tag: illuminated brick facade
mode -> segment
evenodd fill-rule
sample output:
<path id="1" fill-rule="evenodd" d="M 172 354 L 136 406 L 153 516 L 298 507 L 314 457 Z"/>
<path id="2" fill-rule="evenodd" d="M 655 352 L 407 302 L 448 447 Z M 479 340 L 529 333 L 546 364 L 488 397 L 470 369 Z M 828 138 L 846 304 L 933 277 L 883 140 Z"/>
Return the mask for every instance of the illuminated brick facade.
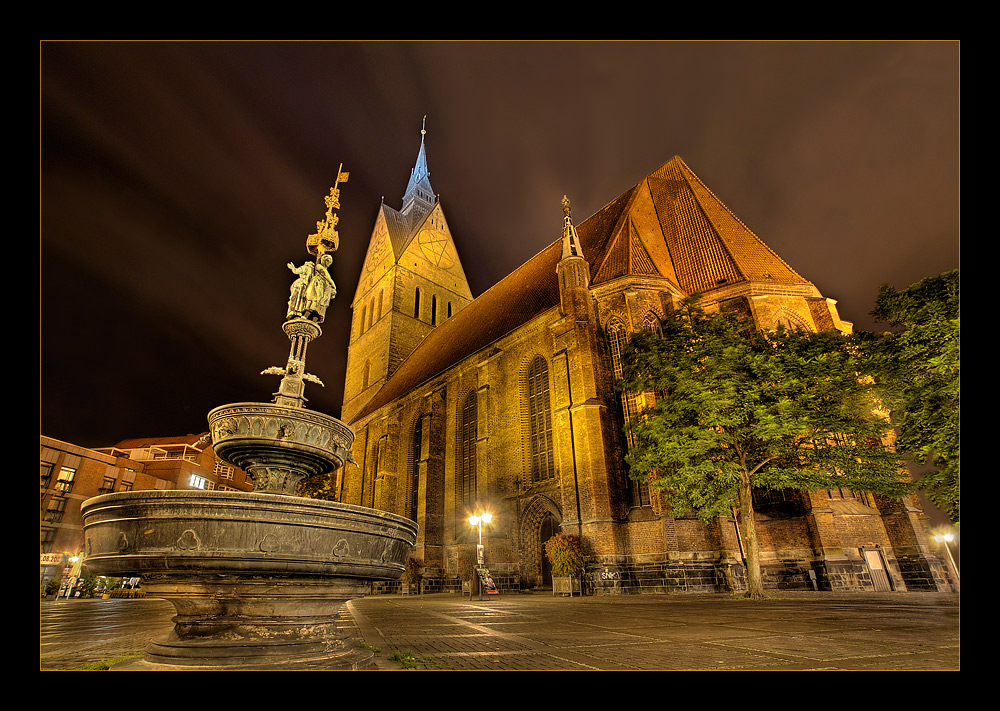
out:
<path id="1" fill-rule="evenodd" d="M 124 491 L 190 489 L 251 491 L 253 487 L 245 472 L 218 459 L 211 447 L 200 442 L 202 435 L 124 440 L 113 447 L 92 450 L 44 436 L 40 436 L 40 551 L 44 554 L 76 555 L 83 550 L 82 502 L 97 495 Z"/>
<path id="2" fill-rule="evenodd" d="M 686 295 L 703 292 L 708 308 L 743 309 L 763 328 L 783 323 L 814 329 L 851 330 L 830 301 L 782 260 L 721 203 L 677 156 L 575 227 L 566 206 L 562 237 L 473 301 L 439 203 L 432 195 L 423 143 L 401 212 L 381 207 L 355 300 L 343 416 L 357 432 L 353 454 L 359 466 L 339 470 L 341 500 L 405 514 L 420 524 L 415 554 L 426 562 L 430 578 L 453 579 L 460 553 L 474 546 L 476 533 L 466 521 L 473 510 L 488 508 L 495 517 L 484 533 L 488 567 L 525 587 L 547 584 L 541 546 L 554 529 L 581 535 L 588 558 L 586 588 L 596 592 L 719 591 L 743 586 L 742 547 L 733 518 L 719 518 L 710 526 L 663 511 L 659 497 L 627 476 L 623 458 L 628 446 L 621 423 L 642 404 L 614 393 L 622 346 L 633 331 L 658 328 L 661 319 Z M 923 514 L 915 500 L 892 501 L 839 492 L 766 492 L 761 502 L 759 530 L 766 583 L 772 587 L 843 589 L 945 589 L 945 569 L 931 553 Z"/>

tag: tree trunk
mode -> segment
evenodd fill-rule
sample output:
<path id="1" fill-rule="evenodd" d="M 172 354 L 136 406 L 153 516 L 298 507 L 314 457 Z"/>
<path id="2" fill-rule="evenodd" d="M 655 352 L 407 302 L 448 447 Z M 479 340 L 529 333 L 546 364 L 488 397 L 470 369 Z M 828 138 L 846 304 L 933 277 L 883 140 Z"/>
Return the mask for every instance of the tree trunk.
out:
<path id="1" fill-rule="evenodd" d="M 739 523 L 743 539 L 746 562 L 746 568 L 748 588 L 748 596 L 755 601 L 764 599 L 763 584 L 760 567 L 759 549 L 752 497 L 752 486 L 748 472 L 741 472 L 738 498 L 739 508 Z"/>

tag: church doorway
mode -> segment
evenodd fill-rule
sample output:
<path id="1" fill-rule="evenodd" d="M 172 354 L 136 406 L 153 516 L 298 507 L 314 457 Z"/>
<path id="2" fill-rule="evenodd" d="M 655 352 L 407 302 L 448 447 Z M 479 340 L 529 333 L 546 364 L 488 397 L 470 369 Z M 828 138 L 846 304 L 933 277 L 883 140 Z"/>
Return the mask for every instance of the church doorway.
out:
<path id="1" fill-rule="evenodd" d="M 862 552 L 870 574 L 876 592 L 890 592 L 893 588 L 882 553 L 879 549 L 864 548 Z"/>
<path id="2" fill-rule="evenodd" d="M 557 519 L 550 512 L 542 519 L 539 532 L 542 570 L 542 587 L 551 587 L 552 583 L 552 575 L 551 564 L 545 554 L 545 543 L 556 534 L 560 532 L 561 527 Z"/>

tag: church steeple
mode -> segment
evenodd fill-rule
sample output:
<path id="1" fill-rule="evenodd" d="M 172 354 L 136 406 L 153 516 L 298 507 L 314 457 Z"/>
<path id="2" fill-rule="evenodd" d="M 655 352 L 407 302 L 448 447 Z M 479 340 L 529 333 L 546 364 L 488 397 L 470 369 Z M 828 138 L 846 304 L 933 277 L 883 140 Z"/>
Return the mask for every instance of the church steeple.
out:
<path id="1" fill-rule="evenodd" d="M 556 267 L 556 271 L 559 282 L 561 312 L 565 315 L 588 319 L 592 316 L 592 306 L 589 292 L 590 276 L 589 264 L 583 254 L 577 233 L 572 220 L 569 198 L 564 196 L 562 203 L 564 215 L 564 221 L 562 237 L 562 256 Z"/>
<path id="2" fill-rule="evenodd" d="M 401 213 L 408 215 L 416 208 L 421 215 L 430 211 L 437 202 L 429 179 L 430 173 L 427 163 L 425 146 L 426 126 L 426 116 L 424 116 L 421 132 L 421 142 L 415 165 L 411 171 L 411 175 L 404 195 Z M 419 215 L 413 215 L 410 219 L 418 219 Z"/>
<path id="3" fill-rule="evenodd" d="M 353 314 L 342 419 L 347 422 L 396 371 L 427 334 L 472 302 L 472 295 L 441 205 L 430 184 L 425 146 L 426 126 L 422 126 L 420 149 L 405 192 L 401 211 L 381 202 L 352 306 Z"/>

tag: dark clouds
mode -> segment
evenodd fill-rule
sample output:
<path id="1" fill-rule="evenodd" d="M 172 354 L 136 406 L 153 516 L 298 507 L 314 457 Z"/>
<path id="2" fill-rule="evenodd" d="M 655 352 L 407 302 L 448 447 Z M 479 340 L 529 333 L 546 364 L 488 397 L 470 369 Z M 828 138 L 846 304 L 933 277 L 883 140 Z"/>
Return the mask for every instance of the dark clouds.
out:
<path id="1" fill-rule="evenodd" d="M 339 414 L 351 299 L 380 198 L 398 208 L 419 144 L 420 120 L 426 113 L 428 161 L 474 293 L 480 293 L 560 234 L 562 194 L 569 194 L 579 221 L 678 153 L 720 198 L 784 259 L 838 303 L 843 317 L 866 329 L 879 282 L 900 286 L 960 265 L 960 47 L 950 43 L 43 43 L 40 64 L 41 429 L 44 434 L 95 447 L 127 437 L 201 431 L 209 408 L 235 400 L 269 400 L 278 378 L 256 374 L 286 360 L 288 343 L 280 329 L 291 276 L 284 264 L 304 259 L 304 239 L 324 213 L 323 200 L 342 160 L 352 179 L 342 189 L 341 245 L 332 270 L 340 290 L 321 338 L 310 347 L 309 366 L 328 387 L 309 387 L 310 406 Z"/>

